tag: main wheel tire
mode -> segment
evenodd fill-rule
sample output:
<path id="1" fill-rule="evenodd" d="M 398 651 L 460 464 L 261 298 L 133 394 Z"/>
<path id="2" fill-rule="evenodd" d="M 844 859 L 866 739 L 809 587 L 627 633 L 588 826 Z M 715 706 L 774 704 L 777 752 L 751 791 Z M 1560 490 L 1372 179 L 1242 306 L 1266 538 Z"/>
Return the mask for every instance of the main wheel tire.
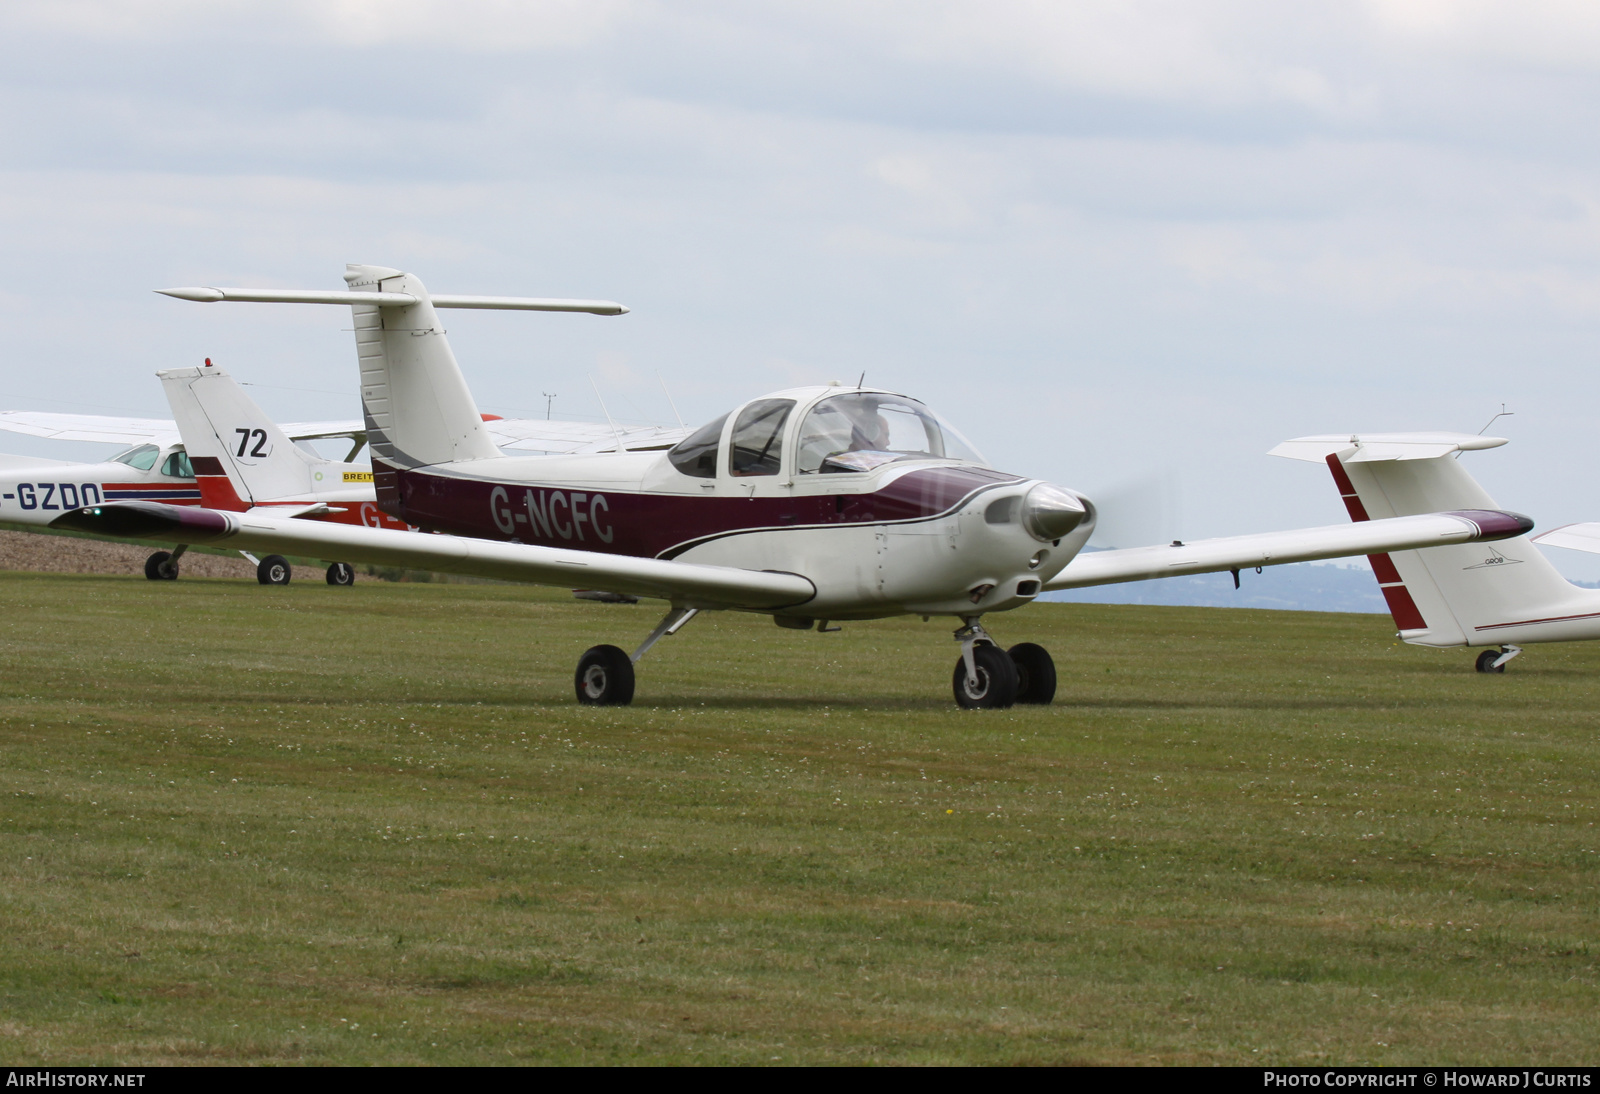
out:
<path id="1" fill-rule="evenodd" d="M 634 698 L 635 675 L 632 661 L 625 651 L 612 645 L 598 645 L 587 650 L 580 659 L 574 678 L 576 696 L 580 703 L 590 705 L 629 705 Z"/>
<path id="2" fill-rule="evenodd" d="M 1001 709 L 1011 707 L 1017 700 L 1018 676 L 1016 666 L 1009 655 L 995 646 L 986 644 L 974 646 L 973 655 L 977 678 L 976 686 L 968 683 L 965 657 L 957 659 L 952 681 L 955 700 L 963 709 Z"/>
<path id="3" fill-rule="evenodd" d="M 1505 673 L 1505 664 L 1495 666 L 1494 662 L 1502 655 L 1502 651 L 1496 650 L 1486 650 L 1477 657 L 1475 665 L 1476 671 L 1480 673 Z"/>
<path id="4" fill-rule="evenodd" d="M 268 555 L 262 559 L 258 565 L 257 574 L 258 582 L 263 585 L 286 585 L 290 583 L 292 570 L 286 559 L 278 555 Z"/>
<path id="5" fill-rule="evenodd" d="M 355 570 L 348 564 L 336 562 L 329 565 L 326 572 L 326 582 L 332 586 L 352 586 L 355 579 Z"/>
<path id="6" fill-rule="evenodd" d="M 1019 643 L 1006 651 L 1017 669 L 1018 681 L 1016 703 L 1044 705 L 1052 702 L 1057 686 L 1057 677 L 1053 659 L 1046 649 L 1034 643 Z"/>
<path id="7" fill-rule="evenodd" d="M 152 554 L 146 561 L 144 568 L 144 572 L 147 579 L 155 581 L 168 580 L 176 580 L 179 573 L 178 563 L 171 561 L 171 553 L 163 551 L 159 551 Z"/>

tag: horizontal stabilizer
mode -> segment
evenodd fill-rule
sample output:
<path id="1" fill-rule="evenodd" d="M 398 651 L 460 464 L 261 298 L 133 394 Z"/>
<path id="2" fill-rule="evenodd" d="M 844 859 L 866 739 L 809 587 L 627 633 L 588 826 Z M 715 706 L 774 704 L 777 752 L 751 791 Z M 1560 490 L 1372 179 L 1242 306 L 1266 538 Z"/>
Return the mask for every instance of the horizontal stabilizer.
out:
<path id="1" fill-rule="evenodd" d="M 1530 532 L 1534 522 L 1522 515 L 1496 510 L 1469 510 L 1366 521 L 1357 523 L 1138 548 L 1080 554 L 1043 588 L 1055 590 L 1362 555 L 1510 538 Z"/>
<path id="2" fill-rule="evenodd" d="M 1533 537 L 1532 541 L 1543 546 L 1558 547 L 1600 554 L 1600 523 L 1586 522 L 1563 526 Z"/>
<path id="3" fill-rule="evenodd" d="M 141 502 L 125 502 L 82 508 L 59 516 L 51 526 L 121 538 L 220 545 L 235 550 L 294 554 L 423 570 L 433 570 L 560 587 L 599 590 L 667 600 L 688 607 L 770 610 L 804 604 L 817 594 L 813 582 L 800 575 L 485 540 L 270 516 Z"/>
<path id="4" fill-rule="evenodd" d="M 202 287 L 182 287 L 154 291 L 174 298 L 198 302 L 253 302 L 351 305 L 376 305 L 380 307 L 403 307 L 419 303 L 422 297 L 411 293 L 307 290 L 284 290 Z M 427 297 L 435 308 L 561 312 L 578 312 L 609 316 L 626 314 L 630 309 L 614 301 L 592 300 L 431 294 Z"/>
<path id="5" fill-rule="evenodd" d="M 1270 455 L 1323 464 L 1329 455 L 1338 454 L 1343 463 L 1352 463 L 1435 459 L 1462 451 L 1472 451 L 1494 448 L 1509 443 L 1503 438 L 1442 431 L 1434 432 L 1345 434 L 1308 436 L 1285 441 L 1271 450 Z"/>

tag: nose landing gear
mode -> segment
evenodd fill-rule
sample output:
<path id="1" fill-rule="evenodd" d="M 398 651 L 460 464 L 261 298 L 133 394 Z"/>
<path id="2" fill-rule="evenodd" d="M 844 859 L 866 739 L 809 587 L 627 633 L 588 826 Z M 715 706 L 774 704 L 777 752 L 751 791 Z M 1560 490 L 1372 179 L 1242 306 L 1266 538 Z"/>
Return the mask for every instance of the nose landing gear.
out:
<path id="1" fill-rule="evenodd" d="M 1041 705 L 1051 703 L 1056 689 L 1056 671 L 1050 653 L 1034 643 L 1021 643 L 1003 652 L 982 627 L 978 617 L 968 617 L 953 636 L 962 646 L 962 655 L 956 664 L 952 679 L 955 701 L 964 709 L 1005 709 L 1017 703 Z"/>

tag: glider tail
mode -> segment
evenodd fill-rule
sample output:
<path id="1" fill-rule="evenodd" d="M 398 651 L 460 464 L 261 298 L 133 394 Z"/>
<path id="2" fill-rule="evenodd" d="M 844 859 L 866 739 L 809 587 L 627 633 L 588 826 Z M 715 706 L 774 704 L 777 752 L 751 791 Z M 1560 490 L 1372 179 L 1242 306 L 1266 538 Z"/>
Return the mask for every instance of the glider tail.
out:
<path id="1" fill-rule="evenodd" d="M 1462 544 L 1368 556 L 1401 638 L 1407 642 L 1434 647 L 1482 646 L 1600 636 L 1595 620 L 1600 619 L 1600 593 L 1578 588 L 1563 578 L 1525 535 L 1491 543 Z M 1454 456 L 1463 451 L 1504 445 L 1504 439 L 1449 433 L 1351 435 L 1299 438 L 1276 447 L 1273 454 L 1326 464 L 1354 522 L 1446 510 L 1497 509 L 1497 505 Z"/>

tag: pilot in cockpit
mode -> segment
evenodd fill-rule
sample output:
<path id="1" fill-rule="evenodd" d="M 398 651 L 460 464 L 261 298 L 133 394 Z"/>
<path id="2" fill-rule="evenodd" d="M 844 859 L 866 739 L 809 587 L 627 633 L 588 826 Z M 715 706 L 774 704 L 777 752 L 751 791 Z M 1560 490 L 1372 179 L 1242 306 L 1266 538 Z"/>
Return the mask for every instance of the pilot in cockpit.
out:
<path id="1" fill-rule="evenodd" d="M 887 451 L 890 445 L 890 426 L 876 406 L 864 400 L 853 406 L 846 404 L 846 410 L 851 422 L 851 436 L 847 451 Z"/>

